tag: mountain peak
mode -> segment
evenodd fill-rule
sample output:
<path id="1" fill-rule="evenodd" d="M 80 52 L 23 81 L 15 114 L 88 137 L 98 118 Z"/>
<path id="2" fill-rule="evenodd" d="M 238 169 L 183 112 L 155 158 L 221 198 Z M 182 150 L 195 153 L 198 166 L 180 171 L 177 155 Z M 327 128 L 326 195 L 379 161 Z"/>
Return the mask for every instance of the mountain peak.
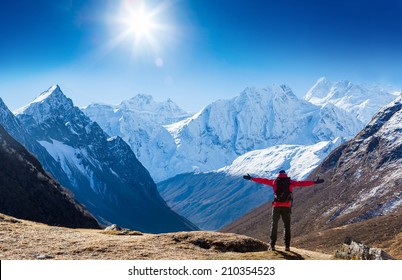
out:
<path id="1" fill-rule="evenodd" d="M 59 86 L 60 85 L 52 85 L 47 91 L 43 92 L 35 99 L 30 103 L 38 103 L 50 98 L 53 99 L 57 98 L 58 99 L 62 98 L 64 99 L 66 98 Z"/>
<path id="2" fill-rule="evenodd" d="M 129 99 L 122 102 L 122 105 L 124 105 L 128 107 L 129 108 L 135 109 L 148 107 L 153 105 L 156 103 L 151 95 L 143 94 L 137 94 L 137 95 Z"/>
<path id="3" fill-rule="evenodd" d="M 24 138 L 24 134 L 17 120 L 13 114 L 6 105 L 0 97 L 0 125 L 4 127 L 7 131 L 7 132 L 15 135 L 19 135 L 15 138 L 22 137 L 18 139 L 20 140 L 19 141 Z"/>
<path id="4" fill-rule="evenodd" d="M 4 110 L 5 108 L 9 109 L 8 108 L 0 96 L 0 110 Z"/>
<path id="5" fill-rule="evenodd" d="M 24 114 L 31 115 L 38 121 L 39 119 L 42 120 L 48 115 L 55 110 L 68 111 L 74 107 L 72 100 L 66 97 L 58 85 L 53 85 L 55 86 L 50 87 L 47 91 L 43 92 L 36 98 L 30 103 L 21 108 L 14 111 L 13 113 L 16 115 L 20 115 Z"/>
<path id="6" fill-rule="evenodd" d="M 274 85 L 262 88 L 253 87 L 249 87 L 245 88 L 243 92 L 239 95 L 243 98 L 248 97 L 248 99 L 255 100 L 255 98 L 261 99 L 263 95 L 264 96 L 279 97 L 284 97 L 297 98 L 290 87 L 284 84 L 280 84 L 282 85 Z"/>
<path id="7" fill-rule="evenodd" d="M 155 100 L 151 95 L 143 94 L 139 94 L 129 99 L 121 102 L 121 104 L 116 107 L 123 111 L 128 112 L 144 115 L 153 116 L 152 122 L 158 122 L 164 124 L 169 124 L 173 122 L 177 121 L 189 116 L 187 112 L 182 109 L 169 98 L 168 100 L 160 102 Z"/>
<path id="8" fill-rule="evenodd" d="M 333 82 L 329 81 L 326 77 L 320 77 L 322 78 L 318 79 L 314 86 L 308 91 L 304 99 L 311 102 L 315 104 L 313 101 L 316 99 L 323 98 L 327 96 L 331 89 L 333 85 Z"/>
<path id="9" fill-rule="evenodd" d="M 320 77 L 317 81 L 317 83 L 324 83 L 328 82 L 328 79 L 324 76 L 322 77 Z"/>

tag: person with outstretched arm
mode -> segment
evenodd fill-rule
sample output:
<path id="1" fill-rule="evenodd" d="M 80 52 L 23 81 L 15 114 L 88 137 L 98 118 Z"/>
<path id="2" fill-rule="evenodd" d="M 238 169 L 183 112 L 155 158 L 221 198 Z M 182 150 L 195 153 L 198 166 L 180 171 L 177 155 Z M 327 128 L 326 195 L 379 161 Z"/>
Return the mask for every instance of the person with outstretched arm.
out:
<path id="1" fill-rule="evenodd" d="M 292 195 L 294 187 L 304 187 L 311 186 L 317 184 L 323 183 L 325 181 L 322 179 L 318 179 L 315 181 L 298 181 L 292 180 L 286 174 L 285 170 L 281 170 L 278 175 L 276 179 L 256 178 L 251 177 L 249 174 L 243 176 L 244 179 L 253 181 L 254 182 L 267 185 L 273 188 L 274 194 L 274 198 L 272 212 L 272 217 L 271 230 L 270 241 L 271 249 L 275 251 L 275 246 L 277 239 L 277 233 L 278 223 L 281 216 L 284 223 L 285 232 L 284 233 L 284 238 L 286 251 L 290 251 L 291 231 L 290 227 L 291 217 Z"/>

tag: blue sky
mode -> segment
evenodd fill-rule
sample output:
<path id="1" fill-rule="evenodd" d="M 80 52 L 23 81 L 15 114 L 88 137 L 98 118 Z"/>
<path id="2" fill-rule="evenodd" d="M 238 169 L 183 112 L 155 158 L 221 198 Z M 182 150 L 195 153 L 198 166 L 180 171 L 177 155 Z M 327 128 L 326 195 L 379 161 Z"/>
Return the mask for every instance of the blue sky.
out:
<path id="1" fill-rule="evenodd" d="M 5 0 L 0 2 L 0 96 L 12 110 L 23 106 L 52 85 L 59 84 L 64 92 L 79 106 L 84 106 L 92 102 L 116 103 L 140 93 L 151 94 L 158 102 L 170 98 L 186 110 L 197 111 L 214 100 L 234 97 L 247 86 L 265 87 L 274 84 L 288 84 L 298 96 L 303 96 L 321 75 L 333 80 L 347 79 L 357 83 L 384 83 L 402 89 L 402 0 L 363 1 L 357 0 L 308 0 L 304 1 L 290 0 L 225 0 L 148 0 L 57 0 Z M 153 27 L 148 30 L 149 35 L 140 37 L 137 33 L 127 32 L 129 19 L 136 16 L 130 12 L 141 6 L 145 1 L 146 13 L 151 14 Z"/>

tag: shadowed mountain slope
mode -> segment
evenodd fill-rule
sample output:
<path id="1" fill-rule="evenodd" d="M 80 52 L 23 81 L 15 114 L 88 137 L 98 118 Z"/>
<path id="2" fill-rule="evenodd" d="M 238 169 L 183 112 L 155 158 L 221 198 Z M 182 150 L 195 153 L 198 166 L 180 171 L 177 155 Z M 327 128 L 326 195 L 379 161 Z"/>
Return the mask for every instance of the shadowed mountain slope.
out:
<path id="1" fill-rule="evenodd" d="M 0 212 L 20 218 L 45 223 L 51 225 L 62 226 L 76 228 L 99 228 L 97 221 L 89 213 L 86 209 L 75 201 L 70 192 L 62 187 L 46 173 L 37 159 L 7 133 L 1 125 L 0 127 Z"/>

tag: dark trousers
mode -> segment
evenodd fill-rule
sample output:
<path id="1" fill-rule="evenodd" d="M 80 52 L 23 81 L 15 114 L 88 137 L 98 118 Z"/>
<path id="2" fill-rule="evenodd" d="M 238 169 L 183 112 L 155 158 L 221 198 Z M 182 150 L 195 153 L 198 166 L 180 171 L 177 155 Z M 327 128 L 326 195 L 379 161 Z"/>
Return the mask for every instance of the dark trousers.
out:
<path id="1" fill-rule="evenodd" d="M 271 246 L 275 246 L 277 239 L 277 235 L 278 223 L 281 216 L 284 224 L 284 239 L 285 245 L 286 247 L 290 247 L 291 234 L 290 224 L 291 220 L 291 208 L 289 207 L 273 207 L 272 213 L 271 234 L 270 239 L 271 237 Z"/>

